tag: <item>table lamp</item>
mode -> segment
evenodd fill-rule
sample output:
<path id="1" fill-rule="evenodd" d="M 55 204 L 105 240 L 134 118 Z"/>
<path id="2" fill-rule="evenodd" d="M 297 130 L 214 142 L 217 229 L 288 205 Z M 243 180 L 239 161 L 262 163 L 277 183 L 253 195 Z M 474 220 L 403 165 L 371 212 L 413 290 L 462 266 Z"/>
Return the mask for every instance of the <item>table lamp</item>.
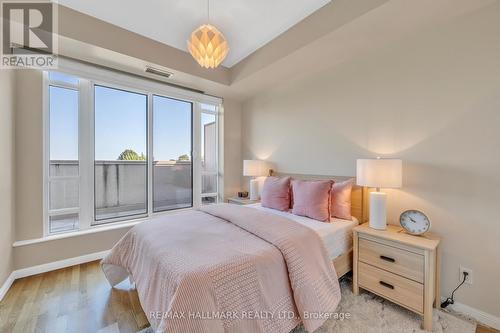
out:
<path id="1" fill-rule="evenodd" d="M 380 191 L 380 188 L 400 188 L 402 185 L 402 160 L 398 159 L 357 159 L 357 185 L 376 188 L 376 191 L 370 193 L 369 208 L 369 226 L 374 229 L 385 230 L 387 226 L 386 208 L 387 194 Z"/>
<path id="2" fill-rule="evenodd" d="M 250 181 L 249 190 L 250 196 L 250 200 L 259 200 L 259 182 L 256 177 L 268 176 L 269 170 L 267 163 L 265 161 L 257 160 L 244 160 L 243 167 L 243 175 L 253 177 Z"/>

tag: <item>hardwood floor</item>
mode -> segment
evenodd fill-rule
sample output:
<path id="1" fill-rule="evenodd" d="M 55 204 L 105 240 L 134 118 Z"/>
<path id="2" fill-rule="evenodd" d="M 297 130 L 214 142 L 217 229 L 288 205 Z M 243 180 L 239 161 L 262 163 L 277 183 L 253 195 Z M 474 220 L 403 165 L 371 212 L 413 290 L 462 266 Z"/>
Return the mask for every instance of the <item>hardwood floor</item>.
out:
<path id="1" fill-rule="evenodd" d="M 99 261 L 80 265 L 21 279 L 15 281 L 0 305 L 0 332 L 40 333 L 44 332 L 51 333 L 65 332 L 78 333 L 109 333 L 118 332 L 123 333 L 136 332 L 149 325 L 146 317 L 140 305 L 136 291 L 132 289 L 128 282 L 124 282 L 112 289 L 106 280 L 99 266 Z M 500 333 L 500 332 L 483 327 L 478 327 L 476 333 Z"/>
<path id="2" fill-rule="evenodd" d="M 476 330 L 476 333 L 500 333 L 500 331 L 485 327 L 481 326 L 478 326 Z"/>
<path id="3" fill-rule="evenodd" d="M 114 289 L 111 288 L 101 271 L 98 260 L 96 261 L 34 276 L 16 280 L 0 305 L 0 332 L 34 332 L 38 333 L 75 332 L 89 333 L 94 332 L 130 332 L 135 333 L 149 324 L 139 302 L 136 291 L 132 289 L 128 282 L 124 282 Z"/>

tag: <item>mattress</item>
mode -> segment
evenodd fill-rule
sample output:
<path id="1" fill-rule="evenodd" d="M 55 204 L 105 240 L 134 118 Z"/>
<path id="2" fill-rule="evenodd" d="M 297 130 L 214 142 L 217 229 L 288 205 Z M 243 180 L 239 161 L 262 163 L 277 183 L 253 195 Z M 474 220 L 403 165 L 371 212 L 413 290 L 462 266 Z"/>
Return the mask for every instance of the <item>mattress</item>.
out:
<path id="1" fill-rule="evenodd" d="M 332 260 L 352 249 L 352 229 L 359 224 L 357 220 L 354 216 L 352 221 L 336 218 L 332 218 L 330 223 L 321 222 L 310 218 L 296 215 L 289 212 L 284 212 L 268 208 L 262 207 L 260 203 L 247 205 L 247 206 L 274 214 L 282 216 L 301 224 L 315 231 L 322 240 L 329 255 Z"/>

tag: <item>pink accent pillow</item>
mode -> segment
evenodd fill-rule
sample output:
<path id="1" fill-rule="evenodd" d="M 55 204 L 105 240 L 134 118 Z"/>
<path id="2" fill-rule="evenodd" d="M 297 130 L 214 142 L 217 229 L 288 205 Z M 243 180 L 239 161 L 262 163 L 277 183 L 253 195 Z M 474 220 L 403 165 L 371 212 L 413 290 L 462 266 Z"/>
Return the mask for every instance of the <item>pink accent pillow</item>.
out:
<path id="1" fill-rule="evenodd" d="M 331 198 L 331 211 L 332 217 L 340 218 L 341 219 L 352 220 L 351 211 L 351 194 L 354 180 L 352 179 L 342 182 L 335 182 L 332 187 Z"/>
<path id="2" fill-rule="evenodd" d="M 329 180 L 310 181 L 292 180 L 292 190 L 294 203 L 293 204 L 292 213 L 296 215 L 306 216 L 319 221 L 328 222 L 330 221 L 330 195 L 333 183 L 333 181 Z"/>
<path id="3" fill-rule="evenodd" d="M 261 198 L 261 205 L 264 207 L 270 208 L 282 211 L 285 211 L 289 210 L 290 204 L 290 182 L 291 178 L 289 177 L 277 178 L 279 177 L 267 177 L 265 181 L 262 189 Z"/>

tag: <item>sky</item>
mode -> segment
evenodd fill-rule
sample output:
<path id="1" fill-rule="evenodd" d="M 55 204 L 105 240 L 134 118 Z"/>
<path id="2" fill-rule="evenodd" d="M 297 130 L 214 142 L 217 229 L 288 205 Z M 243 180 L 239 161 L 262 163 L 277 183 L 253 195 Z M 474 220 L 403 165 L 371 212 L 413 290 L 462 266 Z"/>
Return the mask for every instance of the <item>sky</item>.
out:
<path id="1" fill-rule="evenodd" d="M 147 156 L 147 96 L 140 94 L 99 86 L 95 86 L 95 160 L 116 160 L 125 149 L 132 149 L 139 154 L 143 153 Z M 175 159 L 184 154 L 190 155 L 191 145 L 191 103 L 158 96 L 153 96 L 153 154 L 156 161 Z M 50 87 L 50 159 L 55 160 L 78 160 L 78 92 L 73 90 L 55 87 Z M 203 114 L 202 123 L 213 121 L 213 116 Z"/>
<path id="2" fill-rule="evenodd" d="M 78 92 L 73 90 L 50 87 L 49 93 L 50 113 L 50 160 L 74 160 L 78 159 Z"/>

